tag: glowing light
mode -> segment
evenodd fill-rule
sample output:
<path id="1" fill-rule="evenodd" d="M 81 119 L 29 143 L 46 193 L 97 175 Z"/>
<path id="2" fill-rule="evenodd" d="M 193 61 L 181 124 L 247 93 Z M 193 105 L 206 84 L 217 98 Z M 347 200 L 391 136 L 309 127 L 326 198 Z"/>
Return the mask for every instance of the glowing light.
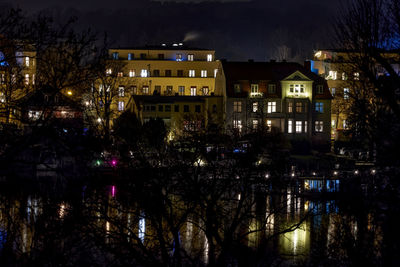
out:
<path id="1" fill-rule="evenodd" d="M 142 243 L 144 242 L 145 236 L 146 223 L 145 221 L 144 212 L 142 212 L 140 218 L 139 217 L 139 222 L 138 229 L 139 227 L 138 236 Z"/>
<path id="2" fill-rule="evenodd" d="M 373 175 L 376 174 L 376 170 L 374 168 L 371 172 Z"/>
<path id="3" fill-rule="evenodd" d="M 295 175 L 294 171 L 291 175 L 293 178 Z"/>
<path id="4" fill-rule="evenodd" d="M 97 160 L 96 163 L 97 166 L 100 166 L 101 165 L 101 161 L 99 160 Z"/>
<path id="5" fill-rule="evenodd" d="M 322 55 L 322 51 L 319 51 L 315 53 L 314 56 L 318 58 Z"/>
<path id="6" fill-rule="evenodd" d="M 316 173 L 315 172 L 311 173 L 314 175 L 312 176 L 316 176 Z"/>
<path id="7" fill-rule="evenodd" d="M 85 104 L 87 106 L 89 106 L 89 101 L 86 101 Z"/>
<path id="8" fill-rule="evenodd" d="M 111 192 L 112 197 L 115 197 L 116 193 L 116 188 L 117 187 L 113 186 L 112 185 Z"/>
<path id="9" fill-rule="evenodd" d="M 360 171 L 356 170 L 354 172 L 355 175 L 359 174 L 359 172 Z"/>
<path id="10" fill-rule="evenodd" d="M 267 174 L 266 173 L 265 178 L 269 178 L 269 174 Z"/>
<path id="11" fill-rule="evenodd" d="M 72 95 L 72 91 L 68 91 L 67 93 L 68 95 Z"/>
<path id="12" fill-rule="evenodd" d="M 337 175 L 339 173 L 336 171 L 334 171 L 334 175 Z"/>
<path id="13" fill-rule="evenodd" d="M 98 118 L 97 121 L 99 123 L 101 123 L 101 118 Z"/>
<path id="14" fill-rule="evenodd" d="M 58 211 L 59 215 L 59 218 L 63 218 L 64 217 L 66 212 L 66 208 L 65 204 L 60 204 L 59 213 Z"/>
<path id="15" fill-rule="evenodd" d="M 117 164 L 117 160 L 113 159 L 111 162 L 111 163 L 114 168 Z"/>

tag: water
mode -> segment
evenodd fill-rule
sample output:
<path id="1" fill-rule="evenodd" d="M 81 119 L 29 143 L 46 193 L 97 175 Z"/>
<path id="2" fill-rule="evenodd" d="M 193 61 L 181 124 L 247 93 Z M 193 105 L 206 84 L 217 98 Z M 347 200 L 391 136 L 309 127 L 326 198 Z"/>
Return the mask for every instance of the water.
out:
<path id="1" fill-rule="evenodd" d="M 0 195 L 0 255 L 4 265 L 41 265 L 45 264 L 118 266 L 123 265 L 148 266 L 165 265 L 170 266 L 215 265 L 248 266 L 291 265 L 330 266 L 334 265 L 351 266 L 359 264 L 381 266 L 398 263 L 395 254 L 398 249 L 397 217 L 392 212 L 398 208 L 385 201 L 369 201 L 353 196 L 349 198 L 322 199 L 318 197 L 309 198 L 296 194 L 299 190 L 292 187 L 272 192 L 257 184 L 245 185 L 243 181 L 233 183 L 219 180 L 219 187 L 215 183 L 198 181 L 198 184 L 166 183 L 153 181 L 148 183 L 133 183 L 105 185 L 77 185 L 61 190 L 52 187 L 24 189 L 2 187 Z"/>

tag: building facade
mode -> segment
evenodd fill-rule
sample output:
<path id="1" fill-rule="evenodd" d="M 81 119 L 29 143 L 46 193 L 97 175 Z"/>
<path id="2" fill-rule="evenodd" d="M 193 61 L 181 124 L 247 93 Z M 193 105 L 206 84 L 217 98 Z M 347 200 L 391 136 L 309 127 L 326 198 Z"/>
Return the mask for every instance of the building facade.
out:
<path id="1" fill-rule="evenodd" d="M 316 146 L 328 146 L 330 141 L 331 95 L 325 80 L 297 63 L 278 62 L 223 62 L 223 68 L 226 81 L 227 98 L 226 105 L 226 121 L 227 129 L 243 134 L 251 131 L 261 126 L 268 126 L 269 131 L 274 129 L 283 133 L 290 139 L 307 140 Z"/>

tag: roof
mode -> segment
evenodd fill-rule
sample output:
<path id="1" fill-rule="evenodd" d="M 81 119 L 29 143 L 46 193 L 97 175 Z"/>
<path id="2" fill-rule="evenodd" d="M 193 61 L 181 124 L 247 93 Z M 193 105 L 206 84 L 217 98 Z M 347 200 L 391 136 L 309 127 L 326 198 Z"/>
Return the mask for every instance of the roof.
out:
<path id="1" fill-rule="evenodd" d="M 140 102 L 156 104 L 159 103 L 169 103 L 196 102 L 204 102 L 206 98 L 213 97 L 222 97 L 220 96 L 169 96 L 149 95 L 145 95 L 147 96 L 141 95 L 137 95 L 133 96 L 134 100 Z"/>
<path id="2" fill-rule="evenodd" d="M 215 51 L 211 49 L 201 48 L 190 47 L 186 45 L 181 44 L 183 45 L 176 44 L 176 46 L 172 45 L 150 45 L 131 47 L 113 47 L 109 49 L 112 50 L 170 50 L 175 51 L 173 50 L 178 50 L 199 51 Z"/>

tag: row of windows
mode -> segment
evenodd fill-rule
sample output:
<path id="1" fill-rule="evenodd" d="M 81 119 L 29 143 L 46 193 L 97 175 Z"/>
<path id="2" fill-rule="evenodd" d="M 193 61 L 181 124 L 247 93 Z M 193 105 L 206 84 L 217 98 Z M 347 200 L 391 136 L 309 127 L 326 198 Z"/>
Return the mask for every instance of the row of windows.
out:
<path id="1" fill-rule="evenodd" d="M 35 83 L 35 74 L 31 74 L 33 75 L 31 76 L 28 74 L 23 75 L 24 79 L 23 81 L 25 85 L 29 85 L 31 83 L 33 86 Z M 0 84 L 5 84 L 6 82 L 6 77 L 4 73 L 3 73 L 1 74 L 0 75 Z M 11 78 L 11 82 L 12 84 L 16 83 L 16 79 L 17 79 L 15 75 L 12 75 Z"/>
<path id="2" fill-rule="evenodd" d="M 172 105 L 158 105 L 158 112 L 171 112 Z M 144 107 L 144 111 L 149 112 L 155 112 L 156 110 L 156 105 L 145 105 Z M 201 112 L 201 105 L 195 105 L 194 108 L 194 112 L 199 113 Z M 183 112 L 190 112 L 190 105 L 183 105 Z M 178 105 L 174 105 L 174 112 L 179 112 L 180 110 L 180 106 Z M 213 105 L 212 108 L 212 112 L 215 113 L 217 112 L 217 108 L 216 105 Z"/>
<path id="3" fill-rule="evenodd" d="M 205 96 L 207 96 L 211 93 L 208 86 L 204 86 L 200 89 L 200 93 Z M 173 85 L 168 85 L 170 86 L 166 86 L 166 90 L 164 91 L 164 95 L 173 95 Z M 196 86 L 191 86 L 190 89 L 190 96 L 195 96 L 199 93 Z M 125 88 L 124 86 L 120 86 L 118 90 L 118 96 L 120 97 L 124 97 L 125 95 Z M 178 94 L 182 96 L 187 94 L 186 93 L 185 86 L 178 86 Z M 144 94 L 149 94 L 149 86 L 143 86 L 141 89 L 141 93 Z M 132 95 L 133 94 L 138 94 L 138 91 L 137 86 L 132 86 L 130 87 Z M 159 93 L 161 93 L 162 87 L 159 85 L 155 85 L 154 88 L 154 92 Z M 99 92 L 100 90 L 100 95 L 102 92 L 102 87 L 100 84 Z"/>
<path id="4" fill-rule="evenodd" d="M 165 76 L 161 76 L 161 72 L 157 69 L 153 70 L 153 75 L 151 76 L 151 74 L 149 70 L 145 69 L 141 69 L 139 77 L 172 77 L 172 70 L 165 70 L 163 74 Z M 209 77 L 209 74 L 207 70 L 201 70 L 200 73 L 200 77 L 205 78 Z M 176 76 L 173 77 L 185 77 L 184 74 L 184 70 L 177 70 L 176 72 Z M 136 72 L 134 69 L 130 69 L 128 73 L 128 77 L 136 77 Z M 196 70 L 189 70 L 187 76 L 190 77 L 196 77 Z M 111 68 L 110 68 L 106 70 L 106 75 L 111 75 L 113 71 L 112 70 Z M 123 77 L 125 76 L 124 72 L 118 72 L 117 75 L 119 77 Z M 214 69 L 214 76 L 215 78 L 218 72 L 218 69 Z"/>
<path id="5" fill-rule="evenodd" d="M 295 121 L 295 125 L 293 120 L 288 120 L 288 124 L 287 131 L 289 133 L 307 133 L 308 129 L 308 122 L 306 121 Z M 314 128 L 315 132 L 323 132 L 323 121 L 315 121 Z"/>
<path id="6" fill-rule="evenodd" d="M 301 94 L 305 93 L 305 88 L 303 84 L 291 84 L 289 88 L 289 92 L 295 94 Z M 251 96 L 254 95 L 258 95 L 260 94 L 259 89 L 259 84 L 252 84 L 250 85 L 251 91 Z M 268 94 L 275 94 L 276 92 L 276 84 L 268 84 L 267 90 Z M 242 88 L 241 84 L 234 84 L 234 93 L 241 93 L 242 89 Z M 323 94 L 323 85 L 317 85 L 317 94 Z"/>
<path id="7" fill-rule="evenodd" d="M 331 70 L 326 77 L 327 80 L 337 80 L 338 78 L 338 72 L 336 71 Z M 355 80 L 359 80 L 360 76 L 359 72 L 355 72 L 354 74 L 353 72 L 353 79 Z M 348 78 L 348 74 L 347 76 L 346 72 L 342 72 L 341 76 L 341 80 L 347 80 Z"/>
<path id="8" fill-rule="evenodd" d="M 186 54 L 179 53 L 175 54 L 175 60 L 178 61 L 183 61 L 185 60 L 190 61 L 194 61 L 195 57 L 194 58 L 194 54 Z M 130 60 L 138 59 L 142 59 L 143 60 L 148 58 L 148 54 L 144 53 L 141 53 L 135 57 L 135 54 L 133 53 L 128 53 L 127 59 Z M 166 59 L 165 58 L 165 54 L 161 53 L 157 54 L 157 59 L 162 60 Z M 112 55 L 112 59 L 117 60 L 119 59 L 119 54 L 118 52 L 114 52 Z M 212 60 L 213 62 L 213 55 L 211 54 L 207 54 L 207 61 L 211 62 Z"/>
<path id="9" fill-rule="evenodd" d="M 242 101 L 234 101 L 233 104 L 233 112 L 240 113 L 242 112 Z M 276 112 L 276 102 L 270 101 L 272 102 L 267 102 L 267 113 L 272 113 Z M 306 104 L 302 102 L 296 102 L 296 111 L 297 113 L 301 113 L 305 111 L 306 110 L 305 106 Z M 316 102 L 315 105 L 315 111 L 319 113 L 323 113 L 324 111 L 324 103 L 320 102 Z M 254 112 L 258 112 L 259 110 L 259 103 L 257 102 L 253 102 L 251 111 Z M 292 113 L 293 111 L 293 102 L 288 102 L 288 113 Z"/>
<path id="10" fill-rule="evenodd" d="M 350 95 L 350 89 L 348 88 L 343 88 L 343 99 L 344 99 L 348 100 Z M 333 97 L 334 96 L 336 95 L 336 88 L 330 88 L 330 91 Z"/>
<path id="11" fill-rule="evenodd" d="M 233 112 L 240 113 L 242 112 L 242 101 L 234 101 L 233 104 Z M 267 102 L 267 113 L 275 113 L 276 111 L 276 102 Z M 252 107 L 252 112 L 258 112 L 259 108 L 259 106 L 258 102 L 253 102 Z"/>

